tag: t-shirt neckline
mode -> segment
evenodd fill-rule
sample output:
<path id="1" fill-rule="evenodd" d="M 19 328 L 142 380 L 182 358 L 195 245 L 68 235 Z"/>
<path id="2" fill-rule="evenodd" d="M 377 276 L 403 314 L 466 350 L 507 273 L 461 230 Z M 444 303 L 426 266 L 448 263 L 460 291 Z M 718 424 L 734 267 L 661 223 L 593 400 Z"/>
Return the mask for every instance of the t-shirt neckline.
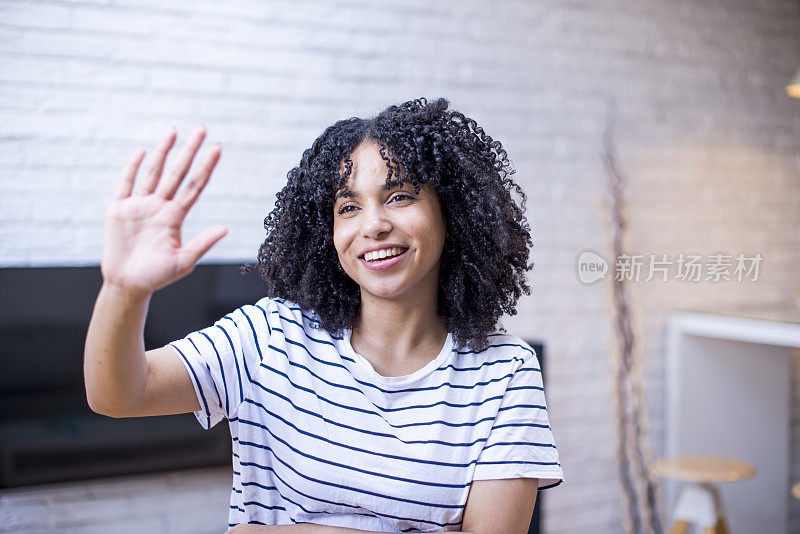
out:
<path id="1" fill-rule="evenodd" d="M 436 357 L 421 368 L 407 375 L 393 376 L 385 376 L 378 373 L 367 359 L 355 352 L 350 342 L 352 331 L 351 329 L 346 329 L 343 334 L 342 342 L 343 352 L 355 361 L 357 370 L 369 377 L 370 381 L 392 388 L 402 387 L 421 379 L 440 367 L 444 361 L 450 357 L 453 348 L 452 333 L 448 332 L 445 341 L 441 350 Z"/>

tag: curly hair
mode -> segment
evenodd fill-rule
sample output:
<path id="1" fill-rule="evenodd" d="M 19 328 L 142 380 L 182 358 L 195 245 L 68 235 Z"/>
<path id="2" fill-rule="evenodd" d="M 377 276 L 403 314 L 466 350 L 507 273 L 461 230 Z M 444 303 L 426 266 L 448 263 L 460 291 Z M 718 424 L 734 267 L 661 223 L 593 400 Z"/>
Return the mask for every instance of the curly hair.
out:
<path id="1" fill-rule="evenodd" d="M 257 265 L 244 265 L 243 273 L 257 269 L 266 286 L 267 296 L 289 300 L 316 314 L 322 327 L 336 336 L 353 327 L 362 301 L 358 285 L 342 270 L 333 241 L 333 209 L 336 192 L 343 189 L 352 167 L 350 154 L 364 140 L 376 141 L 387 166 L 387 186 L 410 183 L 418 193 L 422 183 L 430 183 L 438 194 L 448 236 L 440 261 L 437 313 L 443 317 L 456 345 L 482 351 L 503 313 L 516 314 L 516 303 L 522 293 L 531 294 L 525 279 L 532 240 L 525 214 L 526 195 L 510 176 L 515 173 L 500 142 L 492 139 L 474 120 L 448 108 L 449 102 L 442 97 L 432 102 L 422 98 L 391 106 L 369 120 L 355 117 L 339 121 L 326 129 L 302 155 L 301 162 L 287 173 L 288 182 L 277 195 L 275 207 L 263 221 L 268 234 L 259 251 Z M 513 197 L 514 191 L 521 198 L 518 204 Z"/>

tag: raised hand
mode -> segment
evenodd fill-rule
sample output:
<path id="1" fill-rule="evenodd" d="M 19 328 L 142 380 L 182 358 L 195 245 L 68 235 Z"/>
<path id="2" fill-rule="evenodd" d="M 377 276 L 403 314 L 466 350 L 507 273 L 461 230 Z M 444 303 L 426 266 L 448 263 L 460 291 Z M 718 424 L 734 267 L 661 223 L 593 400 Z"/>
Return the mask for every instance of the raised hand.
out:
<path id="1" fill-rule="evenodd" d="M 145 153 L 143 147 L 137 150 L 122 171 L 114 198 L 106 212 L 101 270 L 104 282 L 127 290 L 152 293 L 189 274 L 203 255 L 227 233 L 227 227 L 216 225 L 205 229 L 185 245 L 181 246 L 181 226 L 187 214 L 206 185 L 221 154 L 221 147 L 217 144 L 208 149 L 200 169 L 181 191 L 177 192 L 206 134 L 204 127 L 197 127 L 191 134 L 171 168 L 162 180 L 164 162 L 175 141 L 177 133 L 173 128 L 165 133 L 156 148 L 148 170 L 134 191 L 136 175 Z"/>

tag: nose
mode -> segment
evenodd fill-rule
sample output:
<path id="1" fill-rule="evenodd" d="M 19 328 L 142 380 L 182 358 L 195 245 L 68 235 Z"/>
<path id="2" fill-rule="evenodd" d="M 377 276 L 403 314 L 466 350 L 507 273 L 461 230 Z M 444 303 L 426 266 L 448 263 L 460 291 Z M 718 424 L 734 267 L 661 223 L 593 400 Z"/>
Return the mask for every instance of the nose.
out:
<path id="1" fill-rule="evenodd" d="M 379 239 L 389 233 L 392 228 L 391 222 L 382 207 L 376 207 L 372 208 L 365 208 L 366 213 L 364 213 L 362 231 L 363 236 L 375 239 Z"/>

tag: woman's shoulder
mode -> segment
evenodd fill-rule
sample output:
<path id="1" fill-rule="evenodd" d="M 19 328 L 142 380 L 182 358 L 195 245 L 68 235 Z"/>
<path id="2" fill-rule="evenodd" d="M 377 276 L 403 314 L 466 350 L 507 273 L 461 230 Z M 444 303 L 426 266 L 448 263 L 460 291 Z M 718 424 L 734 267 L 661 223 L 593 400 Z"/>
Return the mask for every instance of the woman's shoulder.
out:
<path id="1" fill-rule="evenodd" d="M 268 297 L 264 296 L 257 301 L 253 305 L 273 313 L 278 314 L 296 319 L 303 318 L 309 321 L 319 323 L 319 318 L 313 311 L 304 308 L 292 301 L 278 297 Z"/>
<path id="2" fill-rule="evenodd" d="M 536 354 L 534 348 L 527 342 L 518 336 L 512 333 L 501 331 L 496 331 L 487 335 L 486 344 L 482 349 L 473 349 L 468 345 L 457 350 L 458 354 L 486 354 L 487 356 L 500 355 L 516 355 L 526 359 L 531 356 Z"/>
<path id="3" fill-rule="evenodd" d="M 302 328 L 306 334 L 316 334 L 334 337 L 322 327 L 320 318 L 314 311 L 303 307 L 292 301 L 278 297 L 263 297 L 251 305 L 259 309 L 267 318 L 268 323 L 272 325 L 280 325 L 285 332 L 284 326 L 291 325 Z"/>

